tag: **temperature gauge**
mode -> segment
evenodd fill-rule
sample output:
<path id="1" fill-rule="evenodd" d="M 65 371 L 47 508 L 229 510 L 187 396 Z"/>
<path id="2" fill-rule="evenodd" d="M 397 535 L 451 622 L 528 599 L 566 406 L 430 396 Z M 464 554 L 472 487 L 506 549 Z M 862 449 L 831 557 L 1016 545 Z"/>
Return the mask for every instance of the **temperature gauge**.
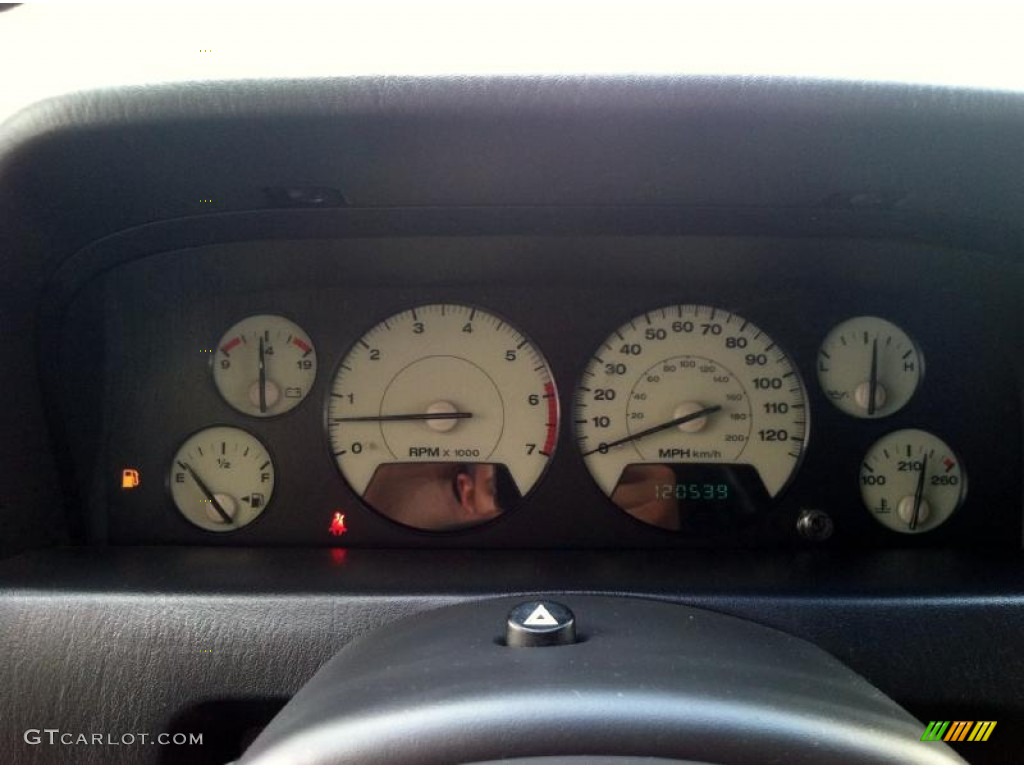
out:
<path id="1" fill-rule="evenodd" d="M 315 380 L 317 365 L 316 354 L 307 334 L 296 324 L 284 317 L 273 315 L 255 315 L 244 319 L 230 328 L 221 339 L 213 355 L 213 379 L 218 390 L 230 406 L 245 414 L 258 417 L 269 417 L 285 413 L 296 407 L 308 394 Z"/>
<path id="2" fill-rule="evenodd" d="M 267 450 L 257 438 L 244 430 L 223 426 L 215 426 L 201 431 L 188 438 L 177 451 L 170 470 L 170 487 L 173 500 L 181 514 L 193 524 L 206 530 L 219 532 L 236 530 L 253 522 L 269 504 L 274 488 L 274 468 Z"/>
<path id="3" fill-rule="evenodd" d="M 825 339 L 818 353 L 818 374 L 820 385 L 830 401 L 843 412 L 858 418 L 873 419 L 888 416 L 903 408 L 912 397 L 921 380 L 923 364 L 921 353 L 906 333 L 894 324 L 881 318 L 864 316 L 850 319 L 835 327 Z"/>
<path id="4" fill-rule="evenodd" d="M 926 532 L 940 526 L 958 509 L 966 495 L 966 476 L 957 455 L 939 438 L 922 430 L 907 429 L 894 432 L 881 439 L 870 449 L 861 466 L 860 481 L 863 502 L 879 522 L 897 532 L 911 534 Z"/>

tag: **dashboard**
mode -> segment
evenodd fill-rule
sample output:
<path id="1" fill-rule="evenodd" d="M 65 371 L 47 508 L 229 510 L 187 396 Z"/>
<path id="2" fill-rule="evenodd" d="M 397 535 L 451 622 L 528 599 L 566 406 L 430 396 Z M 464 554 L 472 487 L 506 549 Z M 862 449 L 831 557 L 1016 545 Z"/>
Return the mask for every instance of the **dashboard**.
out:
<path id="1" fill-rule="evenodd" d="M 673 628 L 710 613 L 727 615 L 815 645 L 917 725 L 960 717 L 998 723 L 988 741 L 952 745 L 965 760 L 1019 763 L 1024 615 L 1022 436 L 1024 109 L 1016 94 L 907 85 L 734 77 L 351 78 L 182 83 L 74 94 L 37 105 L 4 124 L 0 153 L 1 365 L 0 490 L 0 757 L 25 762 L 232 762 L 334 655 L 393 632 L 417 647 L 417 627 L 434 626 L 430 648 L 447 648 L 446 609 L 470 641 L 497 653 L 491 619 L 523 595 L 576 608 L 586 665 L 517 659 L 544 683 L 574 695 L 558 671 L 570 666 L 603 689 L 593 711 L 605 711 L 631 653 L 600 657 L 601 625 L 643 644 L 646 625 L 620 620 L 629 604 L 670 603 Z M 72 733 L 205 732 L 202 748 L 149 744 L 26 744 L 24 731 L 53 722 Z M 674 666 L 675 631 L 656 635 L 667 662 L 650 668 L 653 682 Z M 557 731 L 550 742 L 565 756 L 590 743 Z M 745 667 L 724 654 L 725 676 Z M 637 609 L 657 624 L 663 607 Z"/>
<path id="2" fill-rule="evenodd" d="M 994 455 L 991 436 L 1020 418 L 1012 360 L 1020 344 L 1011 266 L 996 258 L 934 246 L 869 240 L 532 234 L 223 242 L 123 261 L 84 283 L 66 307 L 53 374 L 79 476 L 94 492 L 86 526 L 95 540 L 120 545 L 161 544 L 449 547 L 994 547 L 1019 548 L 1022 519 L 1009 501 L 1020 496 L 1020 434 L 1005 432 Z"/>

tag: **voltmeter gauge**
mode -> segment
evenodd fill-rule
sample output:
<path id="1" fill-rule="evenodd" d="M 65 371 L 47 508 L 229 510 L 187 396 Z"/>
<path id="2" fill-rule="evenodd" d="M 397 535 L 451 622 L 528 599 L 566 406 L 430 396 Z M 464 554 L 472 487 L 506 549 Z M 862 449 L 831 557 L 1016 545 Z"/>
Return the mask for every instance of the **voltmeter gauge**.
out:
<path id="1" fill-rule="evenodd" d="M 923 370 L 923 357 L 911 338 L 895 324 L 878 317 L 864 316 L 850 319 L 836 326 L 825 339 L 818 353 L 818 376 L 821 387 L 830 401 L 843 412 L 858 418 L 875 419 L 893 415 L 908 403 L 921 381 Z"/>
<path id="2" fill-rule="evenodd" d="M 641 521 L 669 530 L 711 531 L 743 522 L 741 518 L 762 511 L 784 490 L 798 468 L 807 438 L 809 419 L 804 388 L 798 372 L 784 351 L 753 323 L 729 311 L 707 306 L 680 305 L 661 308 L 641 315 L 615 330 L 593 354 L 575 397 L 574 418 L 584 461 L 599 486 L 615 504 Z"/>
<path id="3" fill-rule="evenodd" d="M 308 335 L 291 320 L 277 315 L 254 315 L 246 318 L 231 327 L 223 336 L 213 354 L 212 364 L 214 384 L 227 403 L 240 412 L 254 417 L 271 417 L 293 410 L 308 394 L 316 377 L 317 363 L 316 354 Z"/>
<path id="4" fill-rule="evenodd" d="M 275 480 L 273 463 L 266 448 L 256 437 L 241 429 L 224 426 L 214 426 L 195 433 L 184 442 L 175 455 L 170 470 L 169 484 L 173 500 L 178 510 L 189 522 L 208 531 L 223 532 L 236 530 L 252 523 L 267 508 L 273 493 Z"/>
<path id="5" fill-rule="evenodd" d="M 887 435 L 872 446 L 861 465 L 860 478 L 861 493 L 865 505 L 879 522 L 898 533 L 912 534 L 927 532 L 943 524 L 962 504 L 967 492 L 966 475 L 959 459 L 946 443 L 931 433 L 914 429 L 905 429 Z"/>
<path id="6" fill-rule="evenodd" d="M 371 507 L 395 521 L 423 530 L 449 530 L 469 527 L 495 518 L 515 506 L 537 484 L 554 450 L 558 429 L 558 401 L 552 376 L 545 359 L 528 338 L 505 321 L 480 309 L 462 305 L 438 304 L 414 308 L 388 318 L 361 337 L 341 362 L 331 387 L 327 415 L 330 448 L 339 469 L 353 490 Z"/>

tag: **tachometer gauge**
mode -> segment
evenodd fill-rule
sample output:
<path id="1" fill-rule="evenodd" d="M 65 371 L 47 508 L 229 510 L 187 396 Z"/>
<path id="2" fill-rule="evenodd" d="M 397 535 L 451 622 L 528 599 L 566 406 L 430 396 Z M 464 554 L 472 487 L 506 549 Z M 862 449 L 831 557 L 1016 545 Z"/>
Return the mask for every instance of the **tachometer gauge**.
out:
<path id="1" fill-rule="evenodd" d="M 438 304 L 418 307 L 385 319 L 358 341 L 341 362 L 331 388 L 327 414 L 330 449 L 344 478 L 369 506 L 397 522 L 424 530 L 459 529 L 485 522 L 509 510 L 537 484 L 554 449 L 558 427 L 558 403 L 554 383 L 546 361 L 525 336 L 500 318 L 470 306 Z"/>
<path id="2" fill-rule="evenodd" d="M 273 315 L 255 315 L 244 319 L 230 328 L 223 336 L 213 354 L 213 378 L 218 391 L 233 408 L 249 416 L 268 417 L 285 413 L 296 407 L 308 394 L 316 376 L 316 354 L 307 334 L 296 324 L 284 317 Z"/>
<path id="3" fill-rule="evenodd" d="M 181 514 L 192 524 L 209 531 L 223 532 L 236 530 L 250 524 L 265 510 L 273 494 L 275 478 L 273 465 L 267 450 L 257 438 L 244 430 L 225 426 L 214 426 L 195 433 L 184 442 L 175 455 L 170 471 L 170 488 L 173 500 Z"/>
<path id="4" fill-rule="evenodd" d="M 909 534 L 923 533 L 942 525 L 959 507 L 966 496 L 966 476 L 959 459 L 947 444 L 935 435 L 917 429 L 904 429 L 889 434 L 873 445 L 861 465 L 860 480 L 861 492 L 864 503 L 878 521 L 894 531 Z"/>
<path id="5" fill-rule="evenodd" d="M 758 511 L 785 488 L 798 467 L 808 435 L 808 416 L 803 382 L 787 356 L 764 332 L 737 314 L 706 306 L 676 305 L 645 313 L 615 330 L 594 354 L 576 394 L 574 415 L 581 451 L 593 478 L 614 503 L 638 519 L 666 529 L 714 528 L 742 513 Z"/>
<path id="6" fill-rule="evenodd" d="M 923 359 L 917 347 L 904 331 L 889 321 L 876 317 L 864 316 L 850 319 L 838 325 L 828 334 L 818 353 L 818 376 L 821 387 L 830 401 L 843 412 L 858 418 L 873 419 L 891 415 L 905 406 L 916 391 L 922 375 Z"/>

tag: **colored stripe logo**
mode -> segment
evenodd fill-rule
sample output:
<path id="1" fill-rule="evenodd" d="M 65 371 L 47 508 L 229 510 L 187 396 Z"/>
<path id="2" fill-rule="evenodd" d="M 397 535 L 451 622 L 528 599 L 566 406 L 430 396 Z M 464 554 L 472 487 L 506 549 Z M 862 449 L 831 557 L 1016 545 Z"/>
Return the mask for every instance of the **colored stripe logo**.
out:
<path id="1" fill-rule="evenodd" d="M 983 742 L 988 740 L 995 728 L 997 721 L 930 721 L 921 737 L 921 741 L 970 742 Z"/>

